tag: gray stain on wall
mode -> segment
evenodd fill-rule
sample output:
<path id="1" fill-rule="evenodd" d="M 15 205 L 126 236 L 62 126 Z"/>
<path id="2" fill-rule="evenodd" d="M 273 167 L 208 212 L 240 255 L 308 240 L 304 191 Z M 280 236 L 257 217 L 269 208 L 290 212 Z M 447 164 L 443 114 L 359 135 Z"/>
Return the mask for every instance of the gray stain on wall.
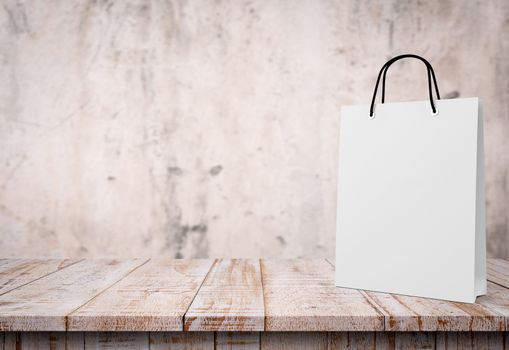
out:
<path id="1" fill-rule="evenodd" d="M 174 252 L 173 257 L 178 259 L 183 258 L 204 258 L 208 257 L 208 243 L 206 235 L 208 230 L 207 225 L 201 223 L 196 225 L 188 225 L 176 224 L 172 227 L 173 231 L 171 235 L 172 239 L 166 241 L 166 247 Z M 185 254 L 184 249 L 191 244 L 194 251 L 191 256 Z"/>
<path id="2" fill-rule="evenodd" d="M 218 175 L 223 169 L 224 168 L 220 165 L 215 165 L 217 166 L 212 167 L 209 172 L 210 172 L 211 175 L 214 176 Z"/>

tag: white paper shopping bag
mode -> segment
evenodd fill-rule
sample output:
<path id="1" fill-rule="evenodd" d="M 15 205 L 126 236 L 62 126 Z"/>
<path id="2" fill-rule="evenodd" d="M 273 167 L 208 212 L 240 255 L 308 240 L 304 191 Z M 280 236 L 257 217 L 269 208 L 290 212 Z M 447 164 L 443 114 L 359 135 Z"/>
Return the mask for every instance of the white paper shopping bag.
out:
<path id="1" fill-rule="evenodd" d="M 336 286 L 474 303 L 476 296 L 486 293 L 485 218 L 482 117 L 478 98 L 440 100 L 433 67 L 425 60 L 416 55 L 401 55 L 386 63 L 379 74 L 371 106 L 346 106 L 341 109 L 336 256 Z M 375 104 L 376 90 L 383 72 L 383 85 L 387 68 L 394 62 L 405 57 L 420 58 L 427 66 L 430 98 L 424 101 Z M 431 78 L 433 78 L 437 99 L 433 99 Z"/>

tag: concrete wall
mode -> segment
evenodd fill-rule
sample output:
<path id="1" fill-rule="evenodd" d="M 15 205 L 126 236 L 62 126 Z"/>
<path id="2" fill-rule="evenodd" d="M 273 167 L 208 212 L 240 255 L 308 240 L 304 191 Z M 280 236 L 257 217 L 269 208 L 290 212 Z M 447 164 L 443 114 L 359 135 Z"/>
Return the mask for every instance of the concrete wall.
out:
<path id="1" fill-rule="evenodd" d="M 443 97 L 480 96 L 484 103 L 486 140 L 488 255 L 509 258 L 509 3 L 505 1 L 340 1 L 318 0 L 193 1 L 133 0 L 111 1 L 28 1 L 3 0 L 0 12 L 0 256 L 82 256 L 265 257 L 332 257 L 334 253 L 337 159 L 340 105 L 369 103 L 378 68 L 391 56 L 409 51 L 427 57 L 434 65 Z M 419 62 L 405 61 L 390 69 L 387 100 L 427 99 L 426 74 Z"/>

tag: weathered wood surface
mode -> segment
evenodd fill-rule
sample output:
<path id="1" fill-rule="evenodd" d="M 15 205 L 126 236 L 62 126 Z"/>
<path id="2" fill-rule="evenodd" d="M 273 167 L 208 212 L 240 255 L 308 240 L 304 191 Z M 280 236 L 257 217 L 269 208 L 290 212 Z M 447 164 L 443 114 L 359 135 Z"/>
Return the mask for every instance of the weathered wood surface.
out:
<path id="1" fill-rule="evenodd" d="M 181 331 L 183 327 L 183 318 L 212 264 L 212 260 L 185 260 L 153 259 L 89 302 L 68 316 L 68 330 L 99 331 Z"/>
<path id="2" fill-rule="evenodd" d="M 80 260 L 68 259 L 47 259 L 43 260 L 39 259 L 3 259 L 0 263 L 0 295 L 4 294 L 10 291 L 42 277 L 60 270 L 65 267 L 74 264 Z"/>
<path id="3" fill-rule="evenodd" d="M 341 331 L 384 330 L 384 316 L 371 303 L 365 295 L 358 290 L 335 287 L 333 278 L 334 270 L 333 266 L 325 260 L 261 260 L 264 291 L 266 326 L 266 331 Z"/>
<path id="4" fill-rule="evenodd" d="M 505 317 L 499 312 L 501 307 L 493 308 L 489 308 L 480 304 L 467 304 L 399 295 L 395 295 L 373 292 L 362 292 L 367 294 L 372 301 L 385 316 L 385 330 L 392 331 L 490 331 L 497 330 L 501 331 L 505 330 Z M 498 304 L 499 299 L 490 294 L 486 299 Z"/>
<path id="5" fill-rule="evenodd" d="M 509 310 L 509 290 L 504 293 L 495 293 L 496 288 L 489 282 L 488 294 L 478 299 L 476 304 L 459 303 L 432 299 L 367 291 L 361 291 L 385 317 L 385 330 L 391 331 L 506 331 L 506 321 Z"/>
<path id="6" fill-rule="evenodd" d="M 487 264 L 487 269 L 489 280 L 502 286 L 509 288 L 509 261 L 500 259 L 488 259 Z"/>
<path id="7" fill-rule="evenodd" d="M 265 259 L 201 260 L 114 260 L 102 260 L 30 262 L 0 260 L 0 275 L 7 291 L 0 295 L 0 331 L 138 331 L 153 332 L 147 337 L 154 347 L 165 341 L 158 332 L 166 331 L 187 332 L 265 331 L 272 332 L 296 331 L 317 332 L 383 331 L 454 332 L 498 332 L 508 330 L 509 310 L 509 283 L 508 262 L 499 260 L 490 260 L 488 266 L 488 294 L 478 298 L 475 304 L 468 304 L 334 287 L 333 265 L 325 260 L 269 260 Z M 240 338 L 232 333 L 219 333 L 219 344 L 252 347 L 257 341 L 256 336 L 245 334 Z M 334 341 L 342 342 L 341 337 Z"/>
<path id="8" fill-rule="evenodd" d="M 258 332 L 216 332 L 215 349 L 218 350 L 253 350 L 260 349 L 260 342 L 261 334 Z"/>
<path id="9" fill-rule="evenodd" d="M 302 332 L 272 332 L 270 333 L 263 333 L 261 339 L 261 349 L 268 350 L 309 350 L 313 349 L 326 350 L 375 349 L 396 349 L 400 350 L 417 349 L 437 349 L 436 344 L 436 340 L 438 333 L 430 332 L 400 332 L 396 333 L 390 332 L 314 332 L 310 333 Z"/>
<path id="10" fill-rule="evenodd" d="M 105 260 L 85 260 L 72 265 L 6 293 L 0 296 L 0 331 L 66 331 L 66 317 L 75 310 L 121 279 L 130 272 L 146 261 L 135 259 L 118 261 L 120 260 L 103 259 Z"/>
<path id="11" fill-rule="evenodd" d="M 86 332 L 85 334 L 83 350 L 108 350 L 121 349 L 128 350 L 149 349 L 149 332 Z"/>
<path id="12" fill-rule="evenodd" d="M 149 342 L 150 350 L 191 350 L 195 349 L 204 350 L 215 350 L 215 341 L 216 335 L 212 332 L 151 332 L 149 335 Z"/>
<path id="13" fill-rule="evenodd" d="M 259 260 L 233 259 L 231 260 L 217 260 L 214 264 L 186 314 L 184 327 L 186 331 L 264 331 L 264 300 Z"/>
<path id="14" fill-rule="evenodd" d="M 113 350 L 117 349 L 128 350 L 148 349 L 155 350 L 251 350 L 259 349 L 268 350 L 351 350 L 355 349 L 390 350 L 432 349 L 441 350 L 502 350 L 508 347 L 509 334 L 505 332 L 246 332 L 158 332 L 154 333 L 142 332 L 27 332 L 20 333 L 10 332 L 0 335 L 0 349 L 9 350 L 91 350 Z"/>
<path id="15" fill-rule="evenodd" d="M 84 333 L 78 332 L 24 332 L 20 333 L 10 332 L 5 334 L 5 340 L 3 344 L 3 349 L 8 350 L 66 350 L 77 349 L 84 350 Z"/>

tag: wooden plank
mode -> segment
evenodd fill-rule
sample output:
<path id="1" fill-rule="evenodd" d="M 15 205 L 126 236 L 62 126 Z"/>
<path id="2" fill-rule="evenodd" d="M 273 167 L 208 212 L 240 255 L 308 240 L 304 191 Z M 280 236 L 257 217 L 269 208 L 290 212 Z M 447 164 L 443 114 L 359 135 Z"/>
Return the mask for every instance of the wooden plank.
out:
<path id="1" fill-rule="evenodd" d="M 328 333 L 320 332 L 279 332 L 271 333 L 267 332 L 261 334 L 261 349 L 272 349 L 282 350 L 299 349 L 338 350 L 361 349 L 378 349 L 382 350 L 393 349 L 403 350 L 420 349 L 435 349 L 435 332 L 429 332 L 332 332 Z"/>
<path id="2" fill-rule="evenodd" d="M 126 350 L 144 350 L 149 349 L 149 336 L 148 332 L 85 332 L 84 350 L 115 350 L 119 349 Z"/>
<path id="3" fill-rule="evenodd" d="M 475 304 L 459 303 L 423 298 L 367 291 L 361 291 L 377 308 L 385 317 L 385 331 L 502 331 L 506 329 L 504 317 L 505 313 L 499 312 L 505 302 L 502 296 L 491 295 L 485 296 Z M 491 307 L 488 303 L 499 305 L 499 309 Z"/>
<path id="4" fill-rule="evenodd" d="M 405 350 L 416 349 L 435 349 L 435 332 L 335 332 L 330 334 L 329 350 L 365 349 L 378 349 L 382 350 L 391 349 Z"/>
<path id="5" fill-rule="evenodd" d="M 45 260 L 37 259 L 4 259 L 0 265 L 0 295 L 4 294 L 12 290 L 49 274 L 60 270 L 79 261 L 75 259 L 49 259 Z"/>
<path id="6" fill-rule="evenodd" d="M 503 298 L 492 293 L 482 299 L 480 303 L 476 304 L 458 303 L 432 299 L 365 291 L 361 291 L 377 308 L 385 317 L 385 331 L 502 331 L 506 329 L 504 314 L 499 312 L 504 302 Z M 488 302 L 499 305 L 499 309 L 488 306 Z"/>
<path id="7" fill-rule="evenodd" d="M 5 334 L 9 334 L 9 342 L 5 344 L 4 349 L 7 350 L 40 350 L 44 349 L 61 350 L 65 350 L 69 349 L 76 350 L 84 350 L 84 334 L 80 332 L 74 332 L 70 333 L 62 332 L 27 332 L 17 333 L 14 332 Z"/>
<path id="8" fill-rule="evenodd" d="M 439 350 L 457 349 L 468 350 L 500 350 L 505 349 L 504 343 L 506 338 L 503 332 L 436 332 L 436 349 Z"/>
<path id="9" fill-rule="evenodd" d="M 68 316 L 68 330 L 77 331 L 183 331 L 183 318 L 212 264 L 213 260 L 181 260 L 157 259 L 150 261 L 110 288 Z"/>
<path id="10" fill-rule="evenodd" d="M 122 260 L 103 259 L 101 260 L 90 260 L 82 261 L 0 296 L 0 331 L 64 331 L 66 327 L 66 316 L 70 313 L 119 280 L 146 261 L 138 259 Z"/>
<path id="11" fill-rule="evenodd" d="M 446 301 L 375 292 L 367 291 L 359 291 L 364 294 L 370 301 L 385 316 L 385 331 L 501 331 L 505 330 L 505 321 L 503 315 L 496 310 L 480 304 L 471 304 L 450 302 Z M 494 296 L 489 296 L 488 300 L 495 300 Z"/>
<path id="12" fill-rule="evenodd" d="M 211 332 L 159 332 L 153 333 L 139 332 L 44 332 L 10 332 L 5 334 L 5 342 L 0 342 L 0 348 L 7 350 L 64 349 L 123 349 L 180 350 L 198 350 L 229 349 L 233 350 L 248 349 L 295 350 L 306 349 L 340 350 L 355 349 L 435 349 L 439 350 L 454 349 L 477 350 L 501 350 L 506 348 L 508 337 L 502 332 L 330 332 L 267 332 L 263 333 L 223 332 L 215 334 Z M 258 343 L 254 338 L 260 339 Z"/>
<path id="13" fill-rule="evenodd" d="M 385 331 L 412 331 L 419 330 L 422 326 L 422 322 L 421 317 L 405 304 L 399 301 L 397 298 L 390 294 L 365 291 L 360 292 L 370 300 L 372 304 L 377 306 L 378 310 L 385 316 Z"/>
<path id="14" fill-rule="evenodd" d="M 394 334 L 395 338 L 395 344 L 394 349 L 398 350 L 417 349 L 435 349 L 435 332 L 398 332 Z"/>
<path id="15" fill-rule="evenodd" d="M 215 339 L 215 350 L 260 350 L 260 332 L 217 332 Z"/>
<path id="16" fill-rule="evenodd" d="M 154 332 L 149 334 L 150 340 L 150 350 L 214 350 L 214 339 L 215 337 L 213 332 Z"/>
<path id="17" fill-rule="evenodd" d="M 17 348 L 16 344 L 18 343 L 18 339 L 20 338 L 20 334 L 15 332 L 7 332 L 5 333 L 4 334 L 4 340 L 3 349 L 6 350 L 17 350 Z"/>
<path id="18" fill-rule="evenodd" d="M 300 349 L 337 350 L 360 349 L 400 350 L 423 349 L 435 349 L 439 350 L 454 349 L 479 350 L 504 349 L 505 336 L 503 332 L 332 332 L 328 334 L 321 332 L 273 332 L 261 333 L 261 349 L 281 350 Z"/>
<path id="19" fill-rule="evenodd" d="M 266 322 L 266 331 L 355 331 L 384 330 L 384 317 L 359 290 L 334 287 L 333 266 L 323 259 L 315 260 L 267 260 L 261 259 L 264 290 Z"/>
<path id="20" fill-rule="evenodd" d="M 377 332 L 331 332 L 329 335 L 329 344 L 328 349 L 331 350 L 356 349 L 374 349 L 378 346 L 376 345 L 377 339 Z M 384 347 L 378 347 L 381 349 Z"/>
<path id="21" fill-rule="evenodd" d="M 487 259 L 487 272 L 488 280 L 492 282 L 496 283 L 509 289 L 509 261 L 501 259 Z"/>
<path id="22" fill-rule="evenodd" d="M 501 331 L 505 330 L 505 321 L 504 316 L 493 310 L 485 306 L 478 304 L 471 304 L 450 302 L 446 301 L 374 292 L 365 292 L 372 301 L 384 315 L 386 319 L 385 326 L 386 331 Z"/>
<path id="23" fill-rule="evenodd" d="M 487 294 L 483 296 L 477 298 L 476 303 L 484 306 L 504 316 L 505 320 L 505 330 L 509 330 L 509 290 L 504 287 L 492 282 L 488 282 L 487 287 Z"/>
<path id="24" fill-rule="evenodd" d="M 396 334 L 398 333 L 393 332 L 389 332 L 383 331 L 385 332 L 374 332 L 376 341 L 375 340 L 375 345 L 374 349 L 391 349 L 391 350 L 396 348 Z"/>
<path id="25" fill-rule="evenodd" d="M 261 332 L 260 346 L 260 350 L 329 350 L 329 335 L 325 332 Z"/>
<path id="26" fill-rule="evenodd" d="M 213 266 L 185 316 L 184 330 L 189 331 L 262 331 L 264 327 L 264 309 L 262 285 L 259 260 L 233 259 L 231 260 L 216 260 Z"/>

